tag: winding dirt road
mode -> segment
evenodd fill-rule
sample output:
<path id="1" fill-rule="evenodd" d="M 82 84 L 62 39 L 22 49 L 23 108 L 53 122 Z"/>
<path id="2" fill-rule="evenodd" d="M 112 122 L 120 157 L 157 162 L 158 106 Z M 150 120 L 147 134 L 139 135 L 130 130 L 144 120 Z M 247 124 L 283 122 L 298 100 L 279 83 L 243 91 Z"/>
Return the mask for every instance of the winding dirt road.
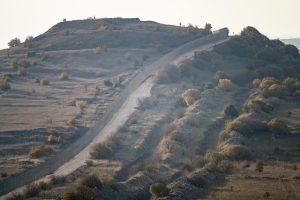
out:
<path id="1" fill-rule="evenodd" d="M 55 175 L 67 175 L 82 166 L 89 157 L 89 153 L 91 148 L 94 144 L 105 140 L 117 131 L 118 128 L 125 123 L 128 118 L 138 104 L 138 99 L 144 98 L 151 95 L 151 91 L 154 81 L 153 75 L 157 72 L 157 70 L 171 63 L 175 63 L 186 57 L 191 57 L 196 49 L 206 50 L 211 48 L 217 44 L 227 41 L 228 33 L 227 29 L 222 29 L 214 33 L 187 43 L 170 52 L 151 64 L 144 67 L 143 71 L 133 78 L 120 94 L 118 98 L 114 101 L 112 105 L 98 122 L 95 127 L 91 128 L 88 132 L 67 148 L 51 158 L 44 163 L 14 176 L 0 181 L 0 196 L 22 186 L 40 179 L 50 174 Z"/>

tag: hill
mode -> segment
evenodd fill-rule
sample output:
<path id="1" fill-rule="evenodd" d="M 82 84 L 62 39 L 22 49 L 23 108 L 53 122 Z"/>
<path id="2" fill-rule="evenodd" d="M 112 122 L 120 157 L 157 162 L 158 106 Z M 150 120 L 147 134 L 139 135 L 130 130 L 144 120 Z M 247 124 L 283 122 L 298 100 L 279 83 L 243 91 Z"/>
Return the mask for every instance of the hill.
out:
<path id="1" fill-rule="evenodd" d="M 294 38 L 292 39 L 282 39 L 282 41 L 288 44 L 292 44 L 295 45 L 299 50 L 300 48 L 300 38 Z"/>
<path id="2" fill-rule="evenodd" d="M 227 37 L 228 29 L 213 33 L 194 27 L 178 27 L 163 25 L 153 22 L 144 22 L 134 19 L 92 19 L 58 23 L 44 34 L 34 39 L 30 47 L 10 49 L 13 54 L 7 56 L 3 53 L 1 72 L 8 87 L 3 87 L 0 100 L 3 123 L 1 135 L 3 143 L 1 152 L 5 152 L 2 157 L 3 186 L 7 177 L 42 162 L 72 143 L 95 123 L 104 113 L 123 92 L 128 93 L 131 80 L 148 69 L 158 69 L 145 78 L 140 80 L 142 84 L 124 104 L 126 111 L 119 109 L 108 125 L 107 131 L 99 133 L 110 137 L 93 141 L 93 146 L 83 153 L 89 156 L 84 165 L 61 176 L 50 176 L 46 182 L 33 183 L 25 188 L 21 195 L 27 198 L 47 198 L 80 199 L 83 193 L 94 199 L 202 199 L 298 199 L 300 190 L 299 171 L 300 111 L 300 52 L 294 45 L 286 44 L 279 40 L 271 40 L 253 27 L 247 27 L 242 30 L 241 34 Z M 25 57 L 30 66 L 24 67 L 24 52 L 28 53 L 35 50 L 36 55 Z M 154 48 L 155 40 L 160 40 L 165 49 Z M 120 116 L 124 121 L 119 121 L 118 126 L 110 127 Z M 50 84 L 43 84 L 41 79 L 49 76 Z M 188 41 L 196 46 L 184 45 L 178 48 L 173 48 Z M 115 34 L 125 33 L 119 40 Z M 94 43 L 101 37 L 101 45 Z M 24 131 L 23 127 L 28 127 L 29 131 Z M 135 99 L 141 95 L 146 98 Z M 25 75 L 21 69 L 27 69 Z M 11 169 L 18 169 L 12 174 Z M 155 26 L 159 26 L 158 32 Z"/>

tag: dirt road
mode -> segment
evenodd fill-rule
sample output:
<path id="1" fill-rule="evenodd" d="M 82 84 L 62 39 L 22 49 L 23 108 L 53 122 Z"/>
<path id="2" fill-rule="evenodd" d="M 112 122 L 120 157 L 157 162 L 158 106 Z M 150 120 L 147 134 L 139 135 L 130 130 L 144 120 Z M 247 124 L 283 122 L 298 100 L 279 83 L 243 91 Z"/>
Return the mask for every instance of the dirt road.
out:
<path id="1" fill-rule="evenodd" d="M 113 103 L 112 105 L 98 122 L 95 127 L 91 128 L 88 132 L 67 148 L 55 156 L 51 158 L 44 163 L 14 176 L 0 181 L 0 195 L 7 193 L 17 188 L 46 176 L 51 173 L 58 175 L 66 175 L 83 165 L 89 156 L 89 150 L 93 144 L 106 139 L 117 130 L 119 126 L 125 123 L 129 115 L 137 104 L 138 99 L 149 96 L 153 81 L 152 75 L 154 75 L 157 71 L 159 69 L 170 63 L 175 62 L 179 58 L 188 57 L 192 55 L 193 50 L 198 49 L 207 49 L 211 48 L 218 43 L 224 42 L 228 37 L 227 30 L 223 29 L 213 34 L 187 43 L 165 55 L 156 61 L 149 65 L 144 67 L 143 71 L 133 78 L 123 90 L 117 99 Z"/>

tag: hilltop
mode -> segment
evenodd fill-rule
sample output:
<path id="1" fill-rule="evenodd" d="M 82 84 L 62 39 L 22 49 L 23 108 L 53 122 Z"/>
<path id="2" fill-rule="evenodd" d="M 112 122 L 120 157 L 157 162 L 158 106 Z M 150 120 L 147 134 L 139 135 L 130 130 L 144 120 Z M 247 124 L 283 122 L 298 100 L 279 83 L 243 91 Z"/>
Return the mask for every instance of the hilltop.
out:
<path id="1" fill-rule="evenodd" d="M 84 193 L 92 199 L 156 199 L 160 200 L 205 199 L 209 200 L 220 199 L 298 199 L 300 189 L 299 173 L 300 157 L 299 145 L 300 137 L 300 52 L 294 45 L 286 44 L 279 40 L 271 40 L 253 27 L 245 27 L 240 34 L 229 37 L 227 27 L 213 33 L 209 24 L 203 29 L 192 26 L 185 27 L 165 25 L 149 21 L 141 21 L 137 18 L 113 18 L 64 21 L 55 25 L 43 34 L 35 38 L 27 45 L 22 44 L 10 49 L 10 55 L 2 51 L 0 72 L 3 76 L 0 100 L 1 136 L 1 184 L 10 183 L 23 171 L 26 177 L 26 168 L 39 169 L 40 163 L 45 163 L 52 158 L 60 160 L 66 149 L 74 144 L 80 145 L 90 139 L 90 130 L 98 131 L 90 147 L 79 156 L 65 163 L 69 168 L 61 168 L 42 182 L 29 184 L 19 195 L 28 199 L 48 198 L 81 199 Z M 74 168 L 74 162 L 83 164 Z"/>

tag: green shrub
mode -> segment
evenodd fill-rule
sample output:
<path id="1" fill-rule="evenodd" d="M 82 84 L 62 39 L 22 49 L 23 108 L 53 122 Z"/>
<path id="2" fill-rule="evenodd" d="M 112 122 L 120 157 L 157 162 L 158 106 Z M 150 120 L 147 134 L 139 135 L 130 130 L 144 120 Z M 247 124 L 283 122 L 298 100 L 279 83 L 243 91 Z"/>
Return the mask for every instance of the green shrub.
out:
<path id="1" fill-rule="evenodd" d="M 107 80 L 103 80 L 105 81 L 103 82 L 105 86 L 110 87 L 114 86 L 113 85 L 112 81 L 105 79 Z"/>
<path id="2" fill-rule="evenodd" d="M 183 92 L 185 93 L 182 94 L 182 98 L 183 98 L 187 106 L 189 106 L 193 104 L 194 104 L 195 101 L 199 99 L 200 95 L 200 91 L 196 89 L 189 89 Z"/>
<path id="3" fill-rule="evenodd" d="M 223 151 L 224 156 L 225 156 L 231 160 L 250 160 L 252 157 L 250 150 L 245 146 L 241 145 L 229 145 L 225 147 Z"/>
<path id="4" fill-rule="evenodd" d="M 29 153 L 28 153 L 31 158 L 38 158 L 49 155 L 50 154 L 54 152 L 52 148 L 44 146 L 45 145 L 41 145 L 39 146 L 35 146 L 30 149 Z"/>
<path id="5" fill-rule="evenodd" d="M 110 148 L 107 144 L 101 143 L 97 143 L 99 144 L 94 145 L 90 153 L 90 156 L 95 159 L 105 159 L 109 158 L 113 155 L 113 151 L 112 148 Z"/>
<path id="6" fill-rule="evenodd" d="M 225 108 L 224 113 L 225 115 L 231 117 L 231 118 L 235 118 L 238 117 L 238 112 L 236 108 L 232 105 L 229 105 Z"/>
<path id="7" fill-rule="evenodd" d="M 18 46 L 22 43 L 21 42 L 19 38 L 15 38 L 11 40 L 10 40 L 8 44 L 8 46 L 11 47 L 9 48 Z"/>
<path id="8" fill-rule="evenodd" d="M 270 120 L 267 125 L 268 125 L 269 129 L 274 133 L 278 135 L 285 135 L 290 133 L 288 127 L 284 121 L 280 119 L 276 118 L 274 118 Z"/>
<path id="9" fill-rule="evenodd" d="M 167 188 L 164 184 L 160 183 L 156 183 L 151 185 L 149 190 L 151 194 L 154 198 L 164 197 L 169 195 L 170 189 Z"/>
<path id="10" fill-rule="evenodd" d="M 97 193 L 93 190 L 86 186 L 80 185 L 78 186 L 64 190 L 61 195 L 62 199 L 63 200 L 97 200 L 98 198 Z"/>
<path id="11" fill-rule="evenodd" d="M 95 175 L 89 175 L 85 177 L 81 180 L 80 184 L 81 183 L 83 185 L 84 185 L 92 189 L 96 188 L 100 190 L 101 190 L 103 186 L 102 183 L 99 178 Z"/>

